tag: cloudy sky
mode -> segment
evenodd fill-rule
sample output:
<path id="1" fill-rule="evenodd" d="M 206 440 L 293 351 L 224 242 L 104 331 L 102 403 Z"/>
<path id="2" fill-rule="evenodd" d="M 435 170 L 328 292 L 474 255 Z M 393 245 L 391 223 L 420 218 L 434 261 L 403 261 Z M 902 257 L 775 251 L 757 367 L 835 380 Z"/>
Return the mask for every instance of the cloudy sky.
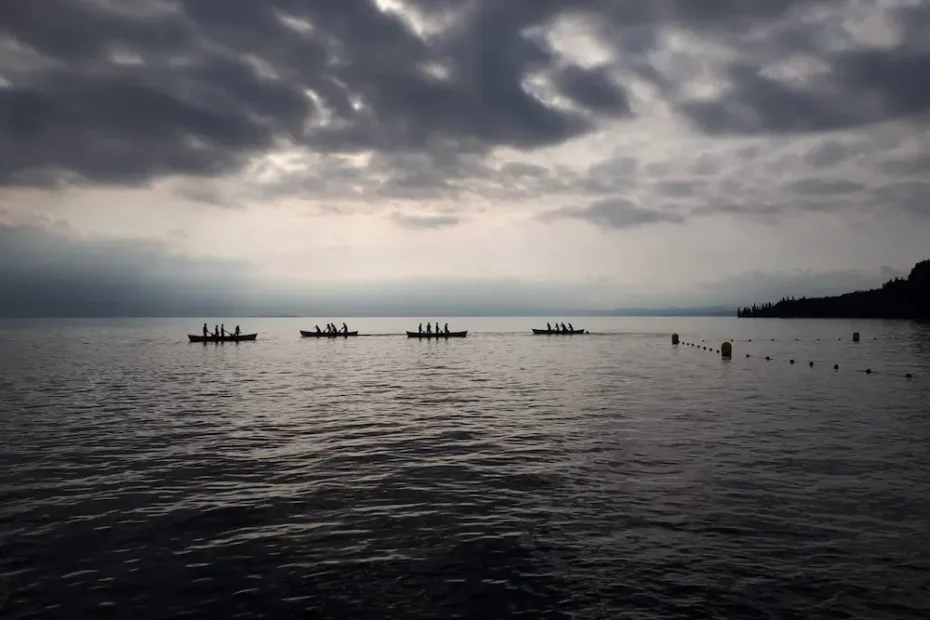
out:
<path id="1" fill-rule="evenodd" d="M 872 286 L 930 256 L 930 3 L 922 0 L 42 0 L 0 2 L 0 313 L 208 312 L 226 309 L 287 311 L 405 309 L 440 303 L 470 310 L 745 304 L 789 294 L 825 294 Z"/>

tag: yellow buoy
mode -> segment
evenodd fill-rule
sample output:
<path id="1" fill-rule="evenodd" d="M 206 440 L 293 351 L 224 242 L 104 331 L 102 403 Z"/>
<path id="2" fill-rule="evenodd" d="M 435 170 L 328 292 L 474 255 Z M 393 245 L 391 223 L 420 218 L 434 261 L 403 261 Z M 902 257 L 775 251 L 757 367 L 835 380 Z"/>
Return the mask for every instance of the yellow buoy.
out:
<path id="1" fill-rule="evenodd" d="M 732 344 L 729 342 L 725 342 L 721 344 L 720 351 L 723 358 L 732 358 Z"/>
<path id="2" fill-rule="evenodd" d="M 679 343 L 679 336 L 677 333 L 672 335 L 672 344 L 674 345 L 678 345 Z"/>
<path id="3" fill-rule="evenodd" d="M 854 332 L 853 335 L 853 342 L 860 342 L 860 333 L 858 332 Z"/>

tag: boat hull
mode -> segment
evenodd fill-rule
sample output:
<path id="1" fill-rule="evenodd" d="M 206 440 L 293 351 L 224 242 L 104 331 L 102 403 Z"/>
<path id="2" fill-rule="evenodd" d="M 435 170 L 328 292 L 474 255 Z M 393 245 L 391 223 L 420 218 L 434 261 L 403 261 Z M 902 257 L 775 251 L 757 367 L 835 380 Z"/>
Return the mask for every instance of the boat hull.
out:
<path id="1" fill-rule="evenodd" d="M 565 335 L 569 336 L 574 335 L 583 335 L 587 332 L 583 329 L 577 329 L 573 331 L 567 332 L 557 331 L 553 330 L 537 329 L 532 329 L 534 335 Z"/>
<path id="2" fill-rule="evenodd" d="M 344 333 L 331 333 L 300 330 L 301 336 L 307 338 L 321 338 L 358 337 L 358 331 L 352 331 Z"/>
<path id="3" fill-rule="evenodd" d="M 407 331 L 407 338 L 432 339 L 464 338 L 467 336 L 467 330 L 465 331 L 442 333 L 425 333 Z"/>
<path id="4" fill-rule="evenodd" d="M 251 334 L 241 334 L 238 336 L 224 336 L 220 337 L 195 335 L 189 334 L 189 338 L 190 342 L 204 343 L 215 342 L 228 342 L 255 341 L 257 338 L 257 333 Z"/>

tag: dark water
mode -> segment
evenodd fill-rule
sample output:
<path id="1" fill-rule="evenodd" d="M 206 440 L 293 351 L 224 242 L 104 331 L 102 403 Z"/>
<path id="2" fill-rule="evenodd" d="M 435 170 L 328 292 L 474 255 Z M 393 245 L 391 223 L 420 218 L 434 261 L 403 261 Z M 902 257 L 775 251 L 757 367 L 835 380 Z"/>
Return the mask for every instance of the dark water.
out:
<path id="1" fill-rule="evenodd" d="M 297 331 L 321 320 L 239 320 L 244 329 L 260 331 L 258 343 L 191 345 L 184 338 L 198 321 L 0 322 L 0 619 L 17 618 L 671 618 L 930 618 L 930 329 L 906 323 L 711 319 L 579 319 L 572 322 L 599 333 L 570 339 L 525 335 L 538 319 L 456 319 L 449 327 L 472 330 L 465 341 L 424 342 L 383 335 L 336 341 L 300 340 Z M 396 333 L 415 325 L 412 320 L 359 319 L 349 322 L 364 333 Z M 686 342 L 715 347 L 725 338 L 736 339 L 733 361 L 696 347 L 669 345 L 672 330 Z M 862 343 L 850 342 L 852 330 L 862 331 Z"/>

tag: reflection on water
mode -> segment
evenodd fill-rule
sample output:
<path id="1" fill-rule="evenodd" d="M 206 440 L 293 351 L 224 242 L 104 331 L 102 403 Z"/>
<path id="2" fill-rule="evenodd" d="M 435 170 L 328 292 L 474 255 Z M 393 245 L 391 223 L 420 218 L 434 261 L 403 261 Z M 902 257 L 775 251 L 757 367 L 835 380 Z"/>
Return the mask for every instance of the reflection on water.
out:
<path id="1" fill-rule="evenodd" d="M 572 319 L 597 334 L 576 339 L 527 336 L 536 319 L 457 319 L 451 327 L 471 330 L 466 340 L 430 342 L 383 336 L 343 340 L 301 340 L 295 330 L 317 321 L 249 320 L 259 343 L 195 345 L 186 342 L 187 323 L 172 321 L 0 323 L 0 618 L 116 617 L 551 618 L 837 617 L 925 618 L 929 612 L 926 514 L 930 514 L 930 350 L 928 329 L 906 323 L 807 321 Z M 669 345 L 672 330 L 688 341 L 737 339 L 732 363 L 702 350 Z M 416 320 L 356 319 L 349 324 L 365 333 L 400 333 Z M 864 343 L 848 342 L 853 330 L 863 331 Z"/>

